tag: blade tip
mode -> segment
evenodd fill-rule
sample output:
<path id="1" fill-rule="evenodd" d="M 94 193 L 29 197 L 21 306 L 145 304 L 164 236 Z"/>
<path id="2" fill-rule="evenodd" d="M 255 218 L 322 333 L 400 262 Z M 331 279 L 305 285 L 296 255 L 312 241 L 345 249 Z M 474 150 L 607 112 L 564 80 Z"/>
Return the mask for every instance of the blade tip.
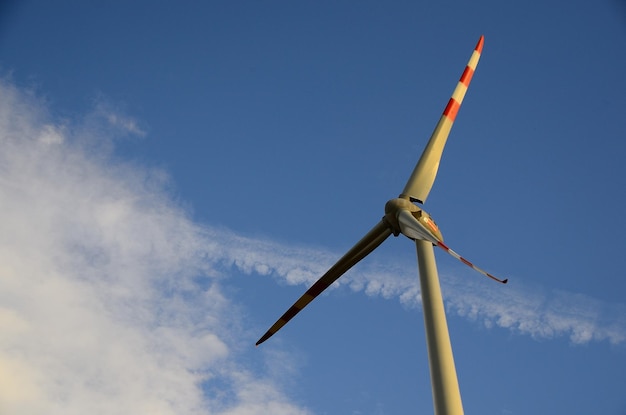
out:
<path id="1" fill-rule="evenodd" d="M 480 55 L 482 52 L 482 51 L 484 43 L 484 35 L 481 35 L 475 48 L 475 49 Z"/>
<path id="2" fill-rule="evenodd" d="M 271 337 L 273 333 L 269 333 L 269 332 L 264 335 L 256 342 L 255 346 L 257 347 L 264 342 L 270 337 Z"/>

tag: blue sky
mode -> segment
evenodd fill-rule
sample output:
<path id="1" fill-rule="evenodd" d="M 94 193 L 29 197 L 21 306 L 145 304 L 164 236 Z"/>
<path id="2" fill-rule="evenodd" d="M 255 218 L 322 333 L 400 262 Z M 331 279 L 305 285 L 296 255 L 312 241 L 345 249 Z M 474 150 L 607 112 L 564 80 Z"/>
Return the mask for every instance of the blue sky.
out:
<path id="1" fill-rule="evenodd" d="M 259 349 L 253 344 L 298 296 L 381 218 L 385 202 L 401 192 L 481 33 L 486 36 L 483 54 L 445 150 L 439 174 L 425 208 L 437 221 L 449 246 L 493 274 L 510 278 L 507 287 L 496 284 L 441 252 L 436 252 L 465 412 L 487 414 L 626 414 L 626 284 L 623 277 L 626 104 L 621 97 L 626 89 L 626 3 L 615 1 L 528 4 L 504 2 L 245 2 L 5 2 L 0 8 L 0 265 L 0 412 L 27 414 L 140 413 L 181 414 L 370 414 L 433 413 L 414 247 L 405 237 L 390 239 Z"/>

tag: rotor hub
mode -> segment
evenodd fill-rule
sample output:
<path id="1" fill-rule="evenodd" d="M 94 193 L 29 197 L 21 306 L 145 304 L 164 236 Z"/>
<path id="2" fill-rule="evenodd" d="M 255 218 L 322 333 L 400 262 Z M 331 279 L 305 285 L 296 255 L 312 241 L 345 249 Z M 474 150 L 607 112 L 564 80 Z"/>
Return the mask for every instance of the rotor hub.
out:
<path id="1" fill-rule="evenodd" d="M 443 238 L 438 226 L 428 213 L 413 203 L 409 199 L 403 198 L 396 198 L 388 201 L 385 206 L 385 213 L 384 220 L 390 227 L 394 235 L 397 236 L 401 233 L 411 239 L 421 239 L 428 240 L 434 243 L 442 242 Z"/>

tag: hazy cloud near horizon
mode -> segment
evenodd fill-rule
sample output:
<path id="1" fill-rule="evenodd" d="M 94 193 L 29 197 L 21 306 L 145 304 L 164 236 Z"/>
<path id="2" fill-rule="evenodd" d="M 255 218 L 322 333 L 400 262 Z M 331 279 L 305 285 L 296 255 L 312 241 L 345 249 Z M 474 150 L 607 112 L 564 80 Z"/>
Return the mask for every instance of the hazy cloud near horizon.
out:
<path id="1" fill-rule="evenodd" d="M 0 222 L 0 397 L 1 412 L 26 414 L 143 413 L 178 414 L 306 414 L 310 412 L 290 400 L 280 388 L 281 381 L 271 374 L 259 373 L 241 363 L 239 343 L 249 341 L 238 307 L 220 288 L 229 272 L 255 274 L 303 285 L 313 282 L 340 254 L 249 237 L 193 221 L 165 190 L 169 179 L 165 172 L 128 163 L 111 156 L 112 136 L 145 133 L 131 117 L 97 109 L 79 122 L 55 121 L 37 96 L 0 80 Z M 457 278 L 450 284 L 450 271 L 441 271 L 447 305 L 451 311 L 487 326 L 497 326 L 542 339 L 567 335 L 573 343 L 606 340 L 617 345 L 626 339 L 625 305 L 606 304 L 580 294 L 560 292 L 546 293 L 540 288 L 513 286 L 505 292 L 494 284 L 479 285 L 478 279 Z M 341 279 L 341 283 L 353 290 L 400 301 L 408 306 L 419 305 L 419 291 L 413 268 L 393 269 L 367 265 Z"/>

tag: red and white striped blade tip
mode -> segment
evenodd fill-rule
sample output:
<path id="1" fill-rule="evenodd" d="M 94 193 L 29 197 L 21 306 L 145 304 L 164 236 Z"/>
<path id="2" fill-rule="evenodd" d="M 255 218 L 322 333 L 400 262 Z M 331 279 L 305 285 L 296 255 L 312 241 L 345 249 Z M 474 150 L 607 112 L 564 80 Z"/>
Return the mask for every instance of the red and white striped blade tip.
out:
<path id="1" fill-rule="evenodd" d="M 476 266 L 472 263 L 461 256 L 442 242 L 440 240 L 437 245 L 451 255 L 466 265 L 470 267 L 476 271 L 500 283 L 505 284 L 508 282 L 508 279 L 500 279 L 487 272 L 480 268 Z"/>

